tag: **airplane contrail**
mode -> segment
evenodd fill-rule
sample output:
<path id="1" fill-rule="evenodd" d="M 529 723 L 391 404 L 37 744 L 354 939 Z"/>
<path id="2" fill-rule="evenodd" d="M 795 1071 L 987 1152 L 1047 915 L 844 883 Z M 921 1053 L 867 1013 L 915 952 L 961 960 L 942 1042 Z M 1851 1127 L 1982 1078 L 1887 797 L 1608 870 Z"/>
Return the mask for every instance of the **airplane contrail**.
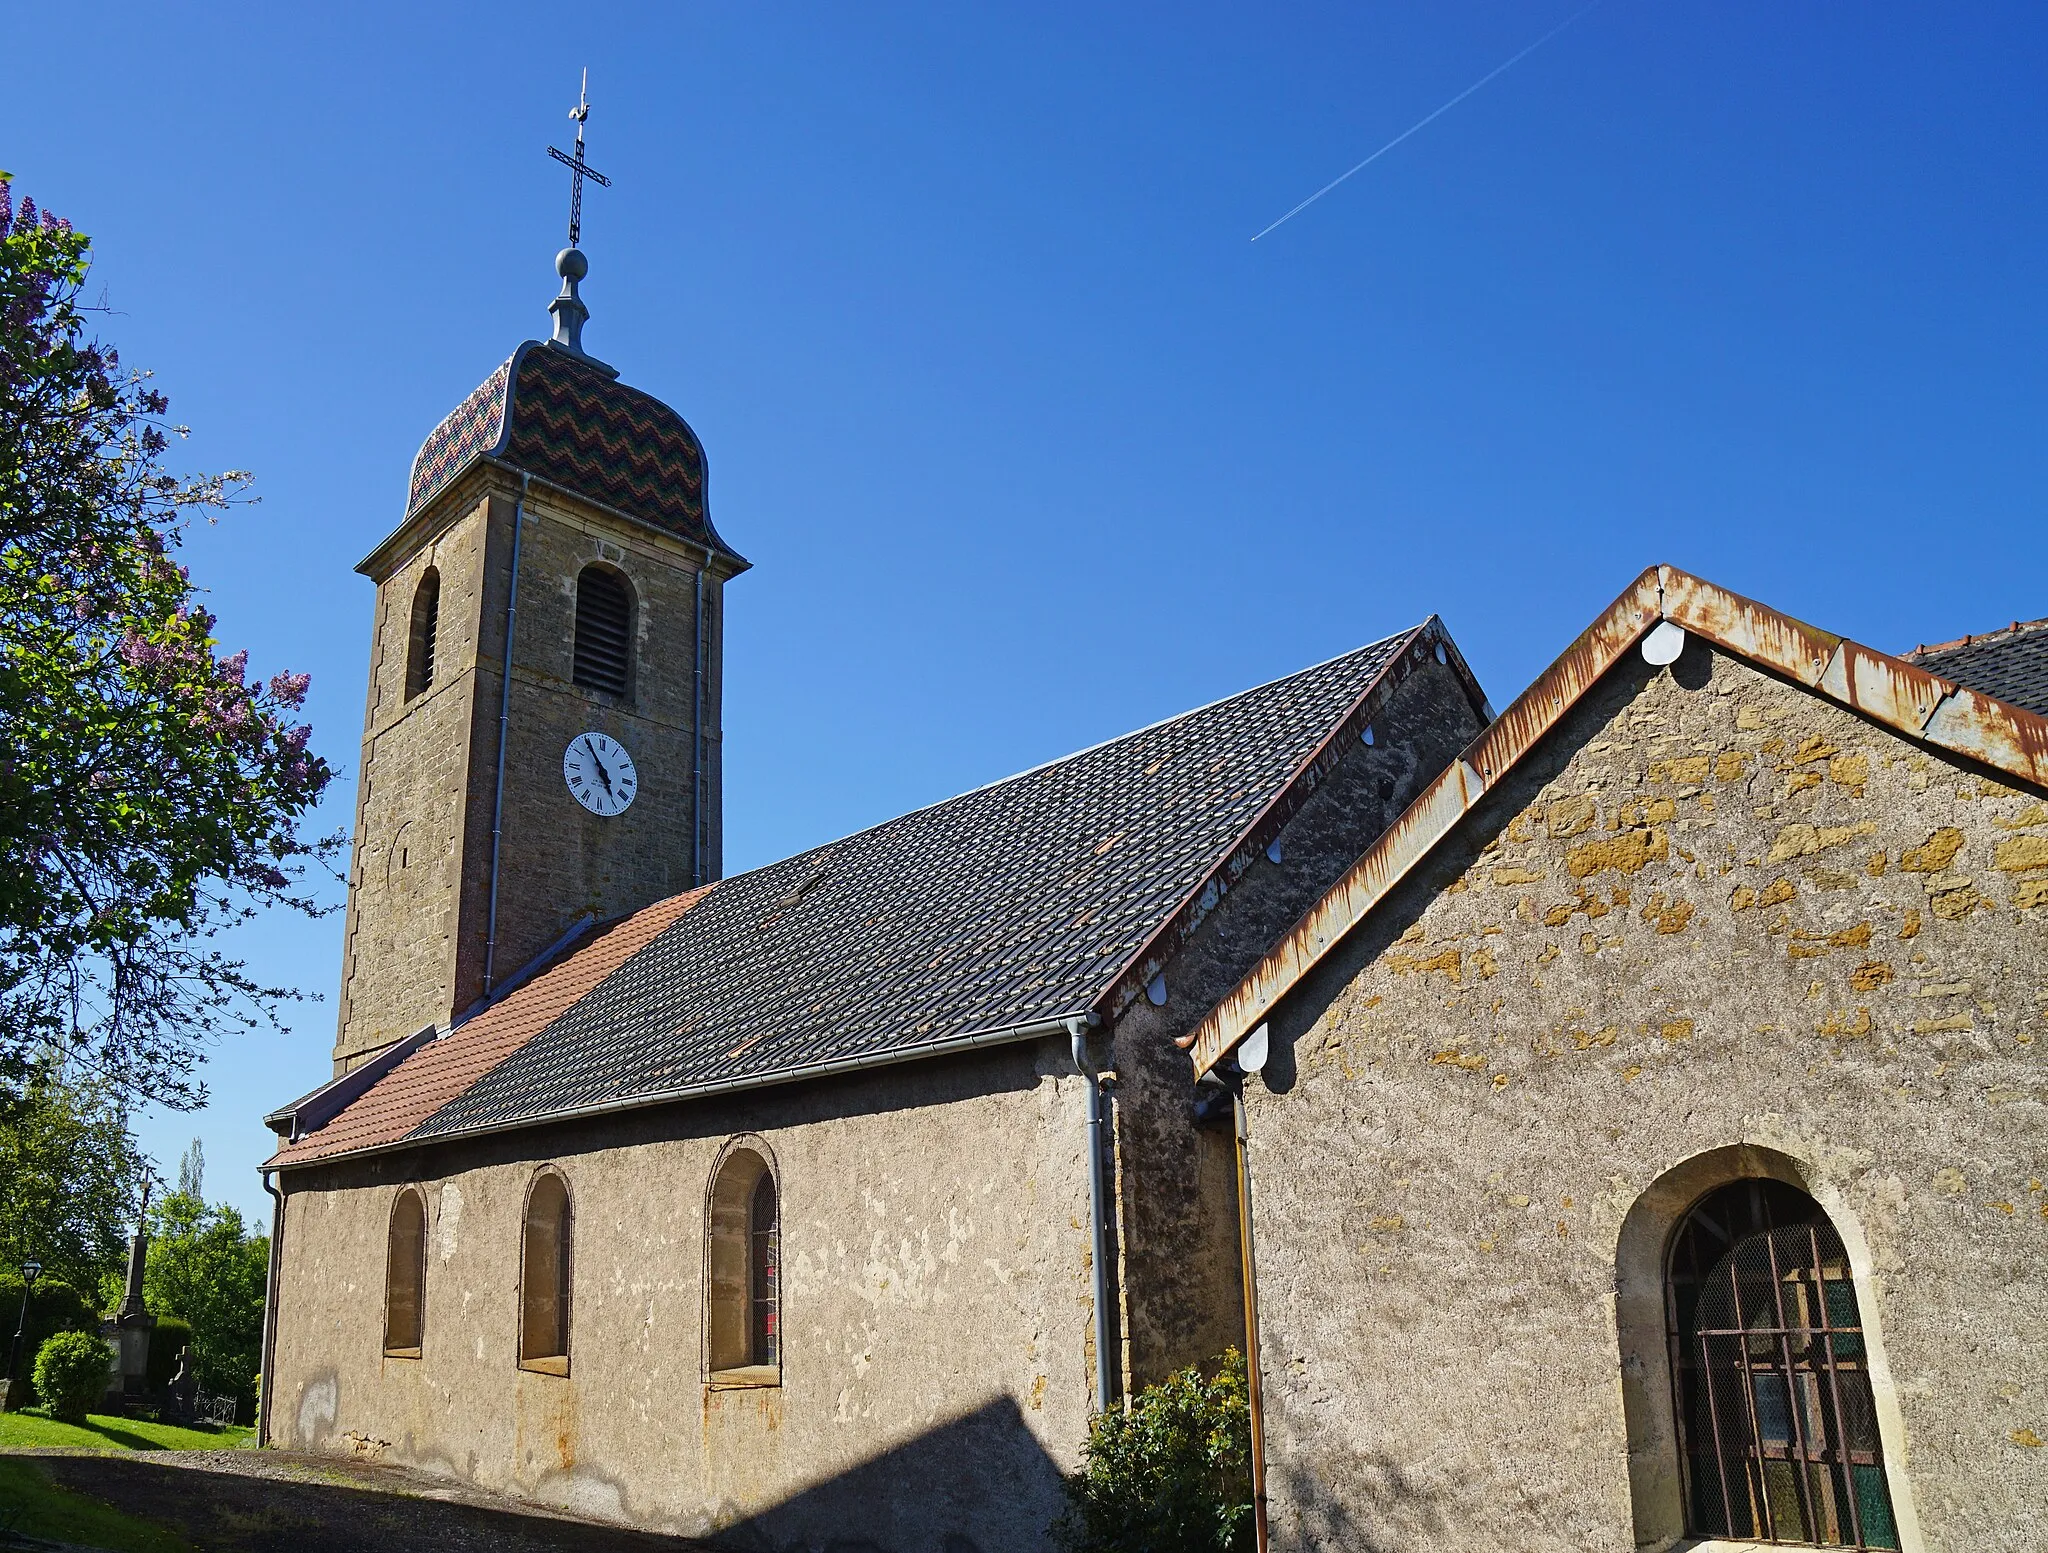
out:
<path id="1" fill-rule="evenodd" d="M 1590 0 L 1581 8 L 1474 83 L 1466 88 L 1351 168 L 1313 193 L 1254 236 L 1251 241 L 1256 242 L 1292 218 L 1464 100 L 1475 93 L 1572 25 L 1599 4 L 1602 0 Z"/>

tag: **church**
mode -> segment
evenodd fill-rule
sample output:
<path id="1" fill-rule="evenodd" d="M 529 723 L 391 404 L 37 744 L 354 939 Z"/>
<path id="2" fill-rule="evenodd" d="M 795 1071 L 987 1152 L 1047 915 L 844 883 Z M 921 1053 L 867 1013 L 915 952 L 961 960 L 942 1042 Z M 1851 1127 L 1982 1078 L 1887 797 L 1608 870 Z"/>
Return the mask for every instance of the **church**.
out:
<path id="1" fill-rule="evenodd" d="M 259 1430 L 268 1444 L 400 1462 L 596 1518 L 745 1548 L 980 1553 L 1043 1548 L 1093 1413 L 1235 1344 L 1252 1356 L 1263 1548 L 1308 1549 L 2031 1548 L 2048 1545 L 2047 1190 L 2048 626 L 1886 657 L 1667 567 L 1648 570 L 1500 717 L 1437 617 L 1406 625 L 1335 659 L 762 868 L 724 875 L 720 727 L 725 591 L 749 566 L 713 523 L 705 451 L 683 418 L 584 350 L 583 254 L 564 250 L 550 339 L 524 343 L 426 437 L 395 529 L 359 566 L 377 590 L 332 1080 L 270 1116 L 275 1217 Z"/>
<path id="2" fill-rule="evenodd" d="M 267 1441 L 405 1462 L 623 1523 L 779 1549 L 832 1544 L 990 1552 L 1041 1547 L 1094 1412 L 1152 1380 L 1244 1341 L 1232 1140 L 1192 1124 L 1195 1073 L 1176 1041 L 1484 726 L 1492 711 L 1441 622 L 1431 618 L 1296 674 L 752 872 L 722 877 L 720 712 L 725 589 L 748 565 L 712 523 L 704 449 L 682 418 L 583 350 L 582 254 L 564 251 L 552 338 L 522 345 L 426 438 L 400 523 L 360 566 L 377 588 L 333 1082 L 271 1115 L 276 1223 L 262 1423 Z"/>

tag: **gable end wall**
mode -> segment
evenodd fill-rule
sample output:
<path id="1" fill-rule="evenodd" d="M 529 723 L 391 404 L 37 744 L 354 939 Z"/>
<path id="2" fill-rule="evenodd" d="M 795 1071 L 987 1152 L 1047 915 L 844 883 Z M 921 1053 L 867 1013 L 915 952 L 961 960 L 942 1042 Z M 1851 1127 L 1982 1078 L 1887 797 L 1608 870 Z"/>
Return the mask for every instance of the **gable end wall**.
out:
<path id="1" fill-rule="evenodd" d="M 2048 807 L 2043 796 L 1931 751 L 1695 640 L 1669 671 L 1629 655 L 1273 1014 L 1274 1060 L 1249 1091 L 1274 1547 L 1628 1550 L 1638 1546 L 1635 1497 L 1668 1491 L 1671 1466 L 1652 1449 L 1632 1464 L 1626 1402 L 1646 1366 L 1624 1371 L 1615 1309 L 1622 1220 L 1655 1180 L 1708 1151 L 1746 1144 L 1790 1160 L 1855 1248 L 1865 1321 L 1882 1335 L 1890 1475 L 1910 1548 L 2019 1550 L 2048 1544 L 2048 1459 L 2025 1440 L 2048 1435 L 2048 1375 L 2038 1316 L 2047 1296 Z"/>

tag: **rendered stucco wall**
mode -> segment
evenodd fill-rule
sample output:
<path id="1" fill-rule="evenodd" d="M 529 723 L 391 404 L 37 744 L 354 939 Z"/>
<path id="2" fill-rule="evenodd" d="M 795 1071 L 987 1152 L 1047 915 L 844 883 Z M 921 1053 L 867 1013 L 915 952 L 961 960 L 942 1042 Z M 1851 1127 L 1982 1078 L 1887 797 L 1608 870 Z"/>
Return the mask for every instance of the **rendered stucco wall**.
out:
<path id="1" fill-rule="evenodd" d="M 1275 1014 L 1272 1066 L 1248 1086 L 1275 1548 L 1623 1551 L 1674 1536 L 1676 1462 L 1654 1419 L 1669 1404 L 1656 1299 L 1663 1223 L 1728 1173 L 1779 1173 L 1819 1198 L 1850 1246 L 1865 1324 L 1874 1331 L 1890 1482 L 1908 1547 L 1975 1553 L 2048 1547 L 2048 1071 L 2048 804 L 1695 643 L 1669 671 L 1630 657 Z"/>
<path id="2" fill-rule="evenodd" d="M 628 1524 L 778 1549 L 850 1541 L 903 1553 L 989 1553 L 1040 1548 L 1086 1429 L 1092 1373 L 1083 1093 L 1062 1045 L 1050 1043 L 904 1067 L 830 1084 L 774 1090 L 292 1174 L 286 1221 L 271 1429 L 280 1446 L 389 1458 Z M 781 1182 L 785 1356 L 780 1387 L 715 1391 L 701 1371 L 704 1217 L 709 1174 L 721 1144 L 748 1131 L 772 1149 Z M 567 1177 L 575 1216 L 571 1368 L 563 1378 L 515 1366 L 520 1213 L 529 1178 L 545 1162 Z M 381 1357 L 385 1223 L 399 1184 L 421 1181 L 430 1205 L 423 1355 L 417 1360 Z"/>

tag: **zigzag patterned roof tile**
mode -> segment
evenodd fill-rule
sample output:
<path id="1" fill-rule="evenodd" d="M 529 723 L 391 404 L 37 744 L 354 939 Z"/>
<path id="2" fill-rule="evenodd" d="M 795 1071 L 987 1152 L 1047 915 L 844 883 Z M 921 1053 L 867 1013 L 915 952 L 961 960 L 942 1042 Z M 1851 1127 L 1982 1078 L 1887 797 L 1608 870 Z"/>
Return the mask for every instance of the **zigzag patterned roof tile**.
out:
<path id="1" fill-rule="evenodd" d="M 558 349 L 529 340 L 474 391 L 427 437 L 413 463 L 407 510 L 416 514 L 479 458 L 492 457 L 557 486 L 740 560 L 711 525 L 706 508 L 706 468 L 702 444 L 681 416 L 659 400 Z"/>

